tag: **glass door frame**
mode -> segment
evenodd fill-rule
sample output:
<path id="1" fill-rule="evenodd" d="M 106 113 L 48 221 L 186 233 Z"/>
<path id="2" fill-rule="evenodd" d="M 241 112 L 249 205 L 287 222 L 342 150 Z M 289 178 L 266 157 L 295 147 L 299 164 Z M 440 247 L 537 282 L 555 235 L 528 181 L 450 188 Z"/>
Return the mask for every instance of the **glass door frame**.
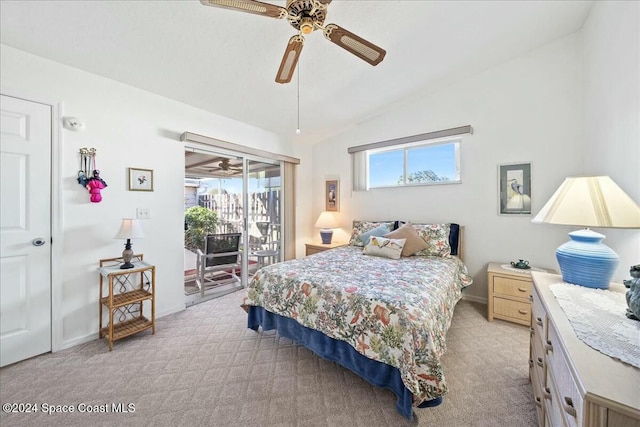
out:
<path id="1" fill-rule="evenodd" d="M 243 252 L 241 275 L 241 282 L 244 289 L 248 284 L 248 276 L 249 258 L 251 255 L 250 242 L 249 199 L 250 166 L 251 162 L 278 166 L 280 179 L 281 194 L 279 212 L 280 210 L 279 220 L 278 224 L 281 231 L 277 243 L 277 254 L 272 256 L 276 262 L 282 261 L 282 247 L 284 240 L 283 231 L 283 199 L 282 182 L 284 175 L 284 162 L 266 158 L 248 155 L 240 156 L 243 160 L 243 246 L 246 256 Z M 255 171 L 250 172 L 255 174 Z"/>

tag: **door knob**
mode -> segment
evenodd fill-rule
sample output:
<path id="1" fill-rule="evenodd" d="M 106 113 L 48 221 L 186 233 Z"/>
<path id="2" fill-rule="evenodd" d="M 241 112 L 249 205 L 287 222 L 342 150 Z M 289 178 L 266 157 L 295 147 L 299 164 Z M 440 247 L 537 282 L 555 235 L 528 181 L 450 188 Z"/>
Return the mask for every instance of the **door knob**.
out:
<path id="1" fill-rule="evenodd" d="M 45 238 L 38 237 L 32 240 L 32 244 L 35 246 L 41 246 L 45 244 L 47 242 L 43 239 Z"/>

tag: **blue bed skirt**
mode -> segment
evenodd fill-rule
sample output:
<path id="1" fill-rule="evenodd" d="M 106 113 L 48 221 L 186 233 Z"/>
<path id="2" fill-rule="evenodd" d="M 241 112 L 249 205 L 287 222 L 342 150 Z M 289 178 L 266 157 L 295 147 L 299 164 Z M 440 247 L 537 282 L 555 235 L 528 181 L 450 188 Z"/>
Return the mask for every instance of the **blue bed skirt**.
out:
<path id="1" fill-rule="evenodd" d="M 397 397 L 396 410 L 409 420 L 413 420 L 412 393 L 404 386 L 398 369 L 384 363 L 369 359 L 359 353 L 351 346 L 345 342 L 331 338 L 320 332 L 301 325 L 295 320 L 272 313 L 259 306 L 248 306 L 248 327 L 256 332 L 260 326 L 265 331 L 276 329 L 279 335 L 300 343 L 322 358 L 335 362 L 352 371 L 373 385 L 390 389 Z M 442 396 L 430 401 L 426 401 L 419 405 L 420 408 L 438 406 L 442 401 Z"/>

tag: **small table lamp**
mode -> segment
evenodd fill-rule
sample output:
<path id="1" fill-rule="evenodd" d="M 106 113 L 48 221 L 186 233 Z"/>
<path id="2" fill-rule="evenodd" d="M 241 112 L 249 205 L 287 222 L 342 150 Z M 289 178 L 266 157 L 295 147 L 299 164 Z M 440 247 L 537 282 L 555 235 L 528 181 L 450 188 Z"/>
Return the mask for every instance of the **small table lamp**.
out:
<path id="1" fill-rule="evenodd" d="M 141 225 L 137 219 L 123 219 L 120 229 L 115 238 L 122 239 L 127 239 L 122 256 L 124 263 L 119 268 L 124 269 L 133 268 L 134 266 L 131 262 L 134 253 L 132 249 L 131 240 L 133 238 L 143 238 L 144 236 Z"/>
<path id="2" fill-rule="evenodd" d="M 332 239 L 333 230 L 332 229 L 337 227 L 337 223 L 334 217 L 331 213 L 327 211 L 323 211 L 318 218 L 315 224 L 315 228 L 321 228 L 320 234 L 323 244 L 330 244 Z"/>
<path id="3" fill-rule="evenodd" d="M 589 229 L 588 227 L 617 228 L 640 228 L 640 208 L 609 176 L 598 176 L 594 177 L 568 177 L 532 221 L 536 223 L 546 223 L 564 225 L 582 226 L 587 228 L 569 233 L 571 240 L 558 247 L 556 256 L 564 282 L 592 288 L 607 289 L 619 262 L 619 256 L 610 248 L 601 242 L 606 237 Z"/>

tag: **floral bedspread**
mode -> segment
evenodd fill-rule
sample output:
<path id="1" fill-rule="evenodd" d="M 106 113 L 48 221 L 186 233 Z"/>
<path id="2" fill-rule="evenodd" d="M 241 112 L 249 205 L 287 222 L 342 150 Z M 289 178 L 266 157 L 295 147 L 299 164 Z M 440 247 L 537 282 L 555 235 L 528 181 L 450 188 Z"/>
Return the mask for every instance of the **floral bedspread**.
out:
<path id="1" fill-rule="evenodd" d="M 473 282 L 459 258 L 425 257 L 404 257 L 397 260 L 364 255 L 360 247 L 346 246 L 322 252 L 303 258 L 267 266 L 258 271 L 249 284 L 244 304 L 259 306 L 273 313 L 295 319 L 304 326 L 320 331 L 330 337 L 347 342 L 364 356 L 398 368 L 405 386 L 414 394 L 414 405 L 439 397 L 448 391 L 440 360 L 446 349 L 445 337 L 452 319 L 454 307 L 461 297 L 461 290 Z"/>

